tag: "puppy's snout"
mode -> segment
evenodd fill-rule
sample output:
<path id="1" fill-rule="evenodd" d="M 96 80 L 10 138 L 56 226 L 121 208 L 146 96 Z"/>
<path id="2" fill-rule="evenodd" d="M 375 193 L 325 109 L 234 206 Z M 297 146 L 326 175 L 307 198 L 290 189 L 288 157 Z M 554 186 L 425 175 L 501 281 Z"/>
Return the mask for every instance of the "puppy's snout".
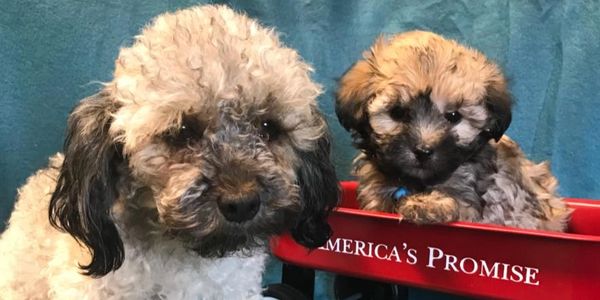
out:
<path id="1" fill-rule="evenodd" d="M 434 152 L 432 148 L 428 146 L 417 146 L 414 151 L 416 158 L 421 162 L 423 162 L 429 159 L 433 153 Z"/>
<path id="2" fill-rule="evenodd" d="M 225 218 L 230 221 L 240 223 L 252 219 L 257 213 L 260 207 L 260 199 L 258 193 L 253 193 L 248 195 L 242 195 L 230 197 L 221 197 L 218 201 L 218 205 L 219 209 Z"/>
<path id="3" fill-rule="evenodd" d="M 259 179 L 258 175 L 261 171 L 260 168 L 256 168 L 255 163 L 248 158 L 243 158 L 229 159 L 219 166 L 217 178 L 214 182 L 215 192 L 217 196 L 216 200 L 220 212 L 228 221 L 242 223 L 253 219 L 260 210 L 261 202 L 261 198 L 264 199 L 264 192 L 265 188 Z M 237 152 L 227 153 L 230 154 L 240 154 Z"/>

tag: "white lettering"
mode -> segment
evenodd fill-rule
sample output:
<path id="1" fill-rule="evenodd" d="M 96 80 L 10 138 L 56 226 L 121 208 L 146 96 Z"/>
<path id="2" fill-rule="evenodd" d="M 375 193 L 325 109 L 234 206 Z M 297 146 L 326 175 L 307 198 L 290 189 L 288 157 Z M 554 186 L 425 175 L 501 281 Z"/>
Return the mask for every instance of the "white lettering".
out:
<path id="1" fill-rule="evenodd" d="M 522 273 L 523 267 L 518 265 L 514 265 L 511 267 L 511 271 L 512 275 L 510 276 L 510 280 L 517 283 L 523 281 L 523 277 Z M 516 278 L 512 276 L 516 274 Z"/>
<path id="2" fill-rule="evenodd" d="M 455 265 L 455 264 L 457 261 L 457 257 L 453 255 L 446 255 L 446 262 L 444 270 L 449 271 L 449 266 L 451 266 L 454 272 L 459 272 L 459 271 Z"/>
<path id="3" fill-rule="evenodd" d="M 464 257 L 466 258 L 461 259 L 460 264 L 460 268 L 462 271 L 463 272 L 467 274 L 473 274 L 477 272 L 478 266 L 477 262 L 472 258 L 468 257 Z M 471 271 L 467 271 L 465 268 L 465 262 L 468 261 L 472 262 L 473 267 Z"/>
<path id="4" fill-rule="evenodd" d="M 355 255 L 359 255 L 369 257 L 364 251 L 365 243 L 362 241 L 357 240 L 356 243 Z"/>
<path id="5" fill-rule="evenodd" d="M 388 246 L 384 244 L 378 244 L 375 248 L 375 257 L 376 257 L 383 260 L 387 259 L 387 256 L 380 256 L 379 251 L 380 247 L 384 247 L 387 252 Z"/>
<path id="6" fill-rule="evenodd" d="M 446 253 L 441 248 L 428 247 L 428 255 L 426 267 L 432 269 L 443 268 L 443 270 L 470 275 L 477 274 L 477 276 L 538 286 L 540 283 L 539 278 L 540 270 L 536 268 L 499 262 L 489 262 L 484 260 L 466 256 L 462 257 Z M 322 250 L 334 252 L 402 263 L 404 262 L 410 265 L 415 265 L 418 263 L 417 250 L 409 247 L 406 243 L 399 244 L 389 245 L 345 238 L 335 238 L 327 241 L 324 246 L 318 248 Z"/>
<path id="7" fill-rule="evenodd" d="M 468 257 L 459 257 L 446 253 L 441 249 L 433 247 L 428 247 L 429 251 L 428 262 L 425 267 L 436 269 L 440 264 L 436 265 L 437 261 L 443 259 L 444 266 L 443 270 L 466 274 L 470 275 L 477 274 L 482 277 L 486 277 L 519 283 L 523 283 L 533 285 L 538 285 L 541 283 L 537 279 L 539 275 L 539 269 L 519 265 L 515 265 L 499 262 L 488 262 L 484 260 Z M 405 261 L 410 264 L 416 263 L 416 249 L 409 249 L 408 254 L 409 258 Z"/>
<path id="8" fill-rule="evenodd" d="M 395 261 L 400 263 L 401 262 L 400 256 L 396 247 L 393 247 L 391 252 L 390 253 L 390 254 L 387 259 L 391 261 L 393 257 L 395 257 Z"/>
<path id="9" fill-rule="evenodd" d="M 508 267 L 511 265 L 504 263 L 502 263 L 503 267 L 503 277 L 500 279 L 504 280 L 508 280 L 508 274 L 507 276 L 508 271 Z"/>
<path id="10" fill-rule="evenodd" d="M 409 249 L 407 252 L 407 253 L 409 257 L 407 260 L 407 263 L 413 265 L 417 263 L 416 250 L 417 249 Z"/>
<path id="11" fill-rule="evenodd" d="M 539 269 L 535 268 L 525 267 L 526 271 L 525 282 L 526 284 L 535 285 L 539 285 L 539 281 L 531 281 L 536 279 L 536 275 L 539 273 Z"/>
<path id="12" fill-rule="evenodd" d="M 342 253 L 347 254 L 353 254 L 350 248 L 351 248 L 351 242 L 354 240 L 346 239 L 342 239 L 343 241 L 343 248 Z"/>
<path id="13" fill-rule="evenodd" d="M 325 246 L 320 247 L 319 249 L 323 250 L 339 252 L 339 238 L 338 238 L 334 240 L 336 241 L 334 242 L 333 240 L 329 239 L 325 245 Z"/>
<path id="14" fill-rule="evenodd" d="M 429 268 L 435 268 L 434 263 L 433 265 L 434 260 L 437 260 L 442 258 L 444 253 L 443 252 L 441 249 L 433 247 L 428 247 L 429 250 L 428 263 L 426 266 Z M 434 256 L 434 252 L 436 252 L 439 254 L 435 255 Z"/>
<path id="15" fill-rule="evenodd" d="M 373 256 L 373 244 L 372 242 L 368 242 L 369 248 L 367 257 L 368 257 L 372 258 Z"/>
<path id="16" fill-rule="evenodd" d="M 497 279 L 499 279 L 498 274 L 498 267 L 499 263 L 497 262 L 494 263 L 492 268 L 490 269 L 487 264 L 486 261 L 482 260 L 481 261 L 481 271 L 479 275 L 480 276 L 487 277 L 491 277 Z M 493 270 L 493 276 L 491 276 L 492 272 Z"/>

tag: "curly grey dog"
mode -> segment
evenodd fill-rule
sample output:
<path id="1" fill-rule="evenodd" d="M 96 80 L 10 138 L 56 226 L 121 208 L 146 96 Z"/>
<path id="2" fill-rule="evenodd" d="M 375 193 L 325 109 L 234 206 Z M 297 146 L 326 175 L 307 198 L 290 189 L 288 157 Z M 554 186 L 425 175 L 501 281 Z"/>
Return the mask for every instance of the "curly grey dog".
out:
<path id="1" fill-rule="evenodd" d="M 289 229 L 296 240 L 307 247 L 321 246 L 331 234 L 325 218 L 337 201 L 336 175 L 329 158 L 330 145 L 326 122 L 318 110 L 316 99 L 322 89 L 310 79 L 311 69 L 294 50 L 284 47 L 274 31 L 224 6 L 201 6 L 159 16 L 137 36 L 132 46 L 122 49 L 117 59 L 114 77 L 99 93 L 81 101 L 69 117 L 64 152 L 51 158 L 50 167 L 39 171 L 22 187 L 7 229 L 0 238 L 0 296 L 5 299 L 243 299 L 259 297 L 265 257 L 265 245 L 269 237 Z"/>
<path id="2" fill-rule="evenodd" d="M 361 179 L 358 197 L 363 209 L 396 212 L 406 220 L 421 224 L 450 222 L 458 220 L 497 224 L 532 229 L 565 230 L 569 212 L 561 198 L 556 195 L 557 180 L 552 175 L 546 163 L 535 164 L 525 158 L 518 145 L 503 134 L 511 122 L 511 100 L 504 77 L 498 67 L 479 52 L 430 32 L 414 31 L 397 35 L 388 40 L 381 38 L 364 54 L 364 58 L 353 65 L 341 79 L 336 102 L 336 111 L 341 124 L 352 133 L 356 145 L 361 151 L 354 164 L 356 175 Z"/>

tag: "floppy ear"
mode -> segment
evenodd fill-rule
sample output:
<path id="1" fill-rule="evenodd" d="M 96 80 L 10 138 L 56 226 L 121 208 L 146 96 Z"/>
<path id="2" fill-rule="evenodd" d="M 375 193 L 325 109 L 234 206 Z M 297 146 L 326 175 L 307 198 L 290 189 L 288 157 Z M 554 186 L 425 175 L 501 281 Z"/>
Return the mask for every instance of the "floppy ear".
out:
<path id="1" fill-rule="evenodd" d="M 344 74 L 340 80 L 336 96 L 335 110 L 339 120 L 343 127 L 348 130 L 355 129 L 363 121 L 365 114 L 366 106 L 370 93 L 368 93 L 369 69 L 368 63 L 364 60 L 360 60 L 348 69 Z"/>
<path id="2" fill-rule="evenodd" d="M 487 122 L 485 130 L 491 139 L 492 137 L 495 141 L 499 141 L 502 136 L 508 128 L 512 119 L 512 114 L 511 110 L 512 106 L 512 102 L 511 97 L 507 90 L 505 82 L 494 82 L 488 86 L 485 102 L 486 107 L 489 114 L 490 115 Z"/>
<path id="3" fill-rule="evenodd" d="M 303 207 L 297 223 L 291 231 L 292 235 L 297 242 L 309 248 L 314 248 L 322 246 L 330 237 L 332 232 L 327 220 L 328 215 L 337 204 L 339 195 L 338 182 L 334 167 L 330 159 L 330 138 L 328 132 L 318 140 L 316 148 L 311 151 L 300 152 L 299 155 L 301 161 L 297 172 L 298 184 L 300 188 L 300 195 L 303 202 Z"/>
<path id="4" fill-rule="evenodd" d="M 368 115 L 366 111 L 369 99 L 373 96 L 369 83 L 370 78 L 373 76 L 369 64 L 366 60 L 360 60 L 349 69 L 342 77 L 339 83 L 339 87 L 336 94 L 335 110 L 339 121 L 343 127 L 351 133 L 355 143 L 359 148 L 363 149 L 362 145 L 369 139 L 370 127 L 368 119 Z"/>
<path id="5" fill-rule="evenodd" d="M 110 214 L 110 209 L 117 196 L 116 183 L 118 179 L 117 166 L 123 162 L 120 147 L 114 144 L 109 135 L 109 129 L 111 122 L 111 115 L 117 108 L 110 98 L 107 92 L 101 92 L 81 101 L 68 118 L 66 138 L 64 145 L 64 161 L 57 182 L 56 189 L 51 198 L 49 209 L 50 223 L 56 228 L 70 234 L 89 249 L 92 256 L 91 262 L 87 265 L 80 265 L 85 275 L 96 276 L 102 276 L 120 267 L 124 258 L 123 244 Z"/>

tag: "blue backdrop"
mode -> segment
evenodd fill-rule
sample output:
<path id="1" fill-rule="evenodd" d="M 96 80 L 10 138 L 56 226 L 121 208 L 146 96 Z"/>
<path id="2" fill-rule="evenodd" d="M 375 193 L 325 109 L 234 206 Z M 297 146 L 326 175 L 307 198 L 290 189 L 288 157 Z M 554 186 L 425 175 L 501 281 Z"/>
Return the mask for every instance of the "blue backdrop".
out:
<path id="1" fill-rule="evenodd" d="M 508 132 L 523 148 L 526 153 L 535 160 L 551 160 L 553 169 L 560 181 L 560 192 L 566 196 L 600 198 L 600 126 L 598 101 L 600 84 L 600 4 L 596 1 L 446 1 L 432 0 L 410 1 L 342 1 L 312 0 L 294 1 L 259 0 L 255 1 L 230 1 L 230 5 L 260 20 L 263 24 L 276 27 L 286 44 L 299 50 L 302 56 L 316 68 L 314 79 L 327 88 L 320 100 L 321 109 L 328 115 L 334 137 L 334 157 L 341 178 L 348 178 L 349 165 L 354 154 L 348 134 L 339 126 L 333 111 L 333 96 L 336 80 L 369 46 L 379 34 L 389 34 L 412 29 L 432 30 L 477 48 L 502 66 L 510 80 L 510 86 L 517 103 L 512 124 Z M 133 37 L 144 24 L 159 13 L 193 5 L 202 1 L 118 0 L 92 1 L 57 0 L 15 1 L 1 0 L 0 9 L 0 223 L 9 215 L 18 186 L 36 169 L 45 165 L 48 156 L 60 150 L 68 112 L 78 100 L 98 89 L 94 81 L 108 81 L 111 77 L 114 61 L 120 47 L 129 45 Z"/>

